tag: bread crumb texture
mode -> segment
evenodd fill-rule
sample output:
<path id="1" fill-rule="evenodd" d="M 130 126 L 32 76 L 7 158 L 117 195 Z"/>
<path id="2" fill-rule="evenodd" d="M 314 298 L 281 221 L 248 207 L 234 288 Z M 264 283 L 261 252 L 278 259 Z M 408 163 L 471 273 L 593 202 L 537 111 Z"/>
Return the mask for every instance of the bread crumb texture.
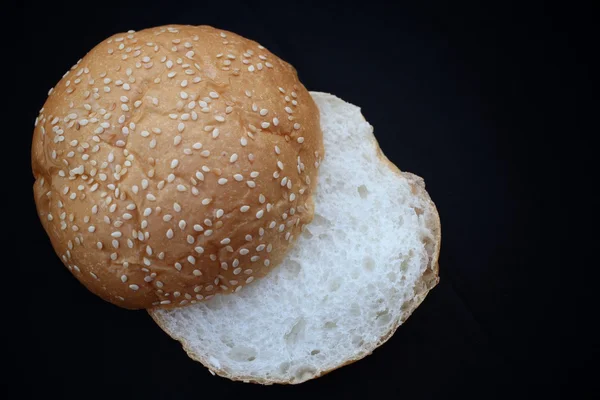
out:
<path id="1" fill-rule="evenodd" d="M 298 242 L 279 267 L 267 277 L 235 296 L 217 296 L 207 302 L 179 309 L 151 311 L 151 315 L 166 332 L 181 342 L 189 356 L 203 363 L 214 373 L 232 379 L 266 384 L 304 382 L 365 357 L 388 340 L 438 282 L 438 257 L 441 238 L 439 215 L 420 178 L 400 171 L 384 157 L 374 139 L 372 127 L 364 120 L 359 108 L 330 94 L 311 92 L 320 110 L 326 155 L 320 170 L 319 184 L 316 191 L 316 208 L 313 222 L 307 226 Z"/>

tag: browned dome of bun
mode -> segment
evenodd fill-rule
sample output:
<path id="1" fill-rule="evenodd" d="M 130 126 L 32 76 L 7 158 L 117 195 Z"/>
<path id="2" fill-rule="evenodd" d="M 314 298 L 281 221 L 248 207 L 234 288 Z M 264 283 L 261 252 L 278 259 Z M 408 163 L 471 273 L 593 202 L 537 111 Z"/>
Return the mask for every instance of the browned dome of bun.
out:
<path id="1" fill-rule="evenodd" d="M 209 299 L 217 293 L 232 293 L 266 274 L 278 264 L 313 215 L 313 193 L 323 149 L 318 109 L 292 67 L 254 41 L 212 27 L 170 25 L 112 36 L 95 47 L 68 72 L 52 91 L 36 120 L 32 151 L 35 198 L 39 216 L 57 254 L 77 279 L 98 296 L 124 308 L 172 307 Z"/>

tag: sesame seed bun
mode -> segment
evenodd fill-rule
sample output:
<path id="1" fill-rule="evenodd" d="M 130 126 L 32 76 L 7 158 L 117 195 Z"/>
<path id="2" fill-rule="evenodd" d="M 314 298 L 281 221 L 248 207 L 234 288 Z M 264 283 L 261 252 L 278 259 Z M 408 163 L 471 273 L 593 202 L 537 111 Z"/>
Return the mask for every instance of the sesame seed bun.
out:
<path id="1" fill-rule="evenodd" d="M 78 280 L 99 297 L 124 308 L 170 308 L 206 300 L 218 293 L 233 293 L 268 274 L 283 259 L 314 214 L 313 195 L 324 150 L 318 108 L 298 77 L 294 68 L 252 40 L 213 27 L 172 25 L 114 35 L 96 46 L 72 68 L 51 91 L 35 123 L 32 151 L 32 167 L 35 178 L 34 193 L 39 217 L 58 256 Z"/>

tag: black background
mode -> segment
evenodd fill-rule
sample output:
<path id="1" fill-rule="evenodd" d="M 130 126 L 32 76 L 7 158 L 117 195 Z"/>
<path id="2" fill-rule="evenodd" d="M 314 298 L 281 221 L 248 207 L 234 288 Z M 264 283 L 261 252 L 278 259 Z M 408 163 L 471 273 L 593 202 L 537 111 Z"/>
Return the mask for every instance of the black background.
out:
<path id="1" fill-rule="evenodd" d="M 536 2 L 484 4 L 422 3 L 418 7 L 375 2 L 337 3 L 322 1 L 293 2 L 145 1 L 132 8 L 121 2 L 59 4 L 18 2 L 3 10 L 6 46 L 3 52 L 5 100 L 14 106 L 4 109 L 3 131 L 10 144 L 6 173 L 16 181 L 2 190 L 15 212 L 5 213 L 3 232 L 11 256 L 4 282 L 14 293 L 3 293 L 9 313 L 3 330 L 16 334 L 16 339 L 4 342 L 10 373 L 1 380 L 15 384 L 14 399 L 32 392 L 62 398 L 199 398 L 210 396 L 321 398 L 473 398 L 590 397 L 596 392 L 584 374 L 593 370 L 597 344 L 583 344 L 589 331 L 577 316 L 572 289 L 592 301 L 593 294 L 582 289 L 586 279 L 574 255 L 562 265 L 566 251 L 558 225 L 593 215 L 594 200 L 581 195 L 581 179 L 593 161 L 584 152 L 594 146 L 585 139 L 599 130 L 583 126 L 592 90 L 590 57 L 598 48 L 590 37 L 594 25 L 590 11 L 573 7 L 568 10 Z M 208 24 L 253 38 L 296 67 L 307 89 L 329 92 L 361 107 L 385 153 L 399 168 L 423 176 L 442 219 L 441 282 L 389 342 L 364 360 L 302 385 L 265 387 L 236 383 L 210 375 L 204 367 L 188 358 L 178 344 L 161 331 L 146 313 L 121 310 L 94 297 L 73 279 L 54 254 L 34 211 L 29 155 L 33 122 L 49 88 L 87 51 L 110 34 L 169 23 Z M 567 279 L 576 275 L 580 285 L 565 288 Z M 570 159 L 572 143 L 580 147 L 574 162 Z M 586 235 L 575 229 L 570 236 L 578 241 Z M 590 251 L 580 243 L 574 254 Z"/>

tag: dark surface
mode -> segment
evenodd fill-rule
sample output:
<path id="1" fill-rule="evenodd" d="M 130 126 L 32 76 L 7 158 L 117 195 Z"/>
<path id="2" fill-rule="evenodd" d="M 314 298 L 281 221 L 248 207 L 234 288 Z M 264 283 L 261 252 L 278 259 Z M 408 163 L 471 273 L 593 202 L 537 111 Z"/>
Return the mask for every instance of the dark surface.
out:
<path id="1" fill-rule="evenodd" d="M 16 275 L 9 285 L 21 300 L 6 299 L 17 315 L 4 320 L 18 341 L 5 343 L 13 378 L 4 376 L 4 382 L 18 383 L 17 399 L 32 391 L 52 397 L 200 398 L 217 395 L 316 398 L 420 398 L 573 397 L 597 392 L 585 387 L 584 371 L 590 370 L 597 345 L 583 346 L 584 326 L 555 302 L 557 285 L 552 266 L 564 253 L 548 223 L 571 217 L 551 212 L 557 208 L 575 212 L 584 206 L 571 200 L 554 207 L 544 191 L 558 186 L 570 191 L 576 184 L 564 175 L 566 142 L 578 142 L 584 129 L 581 119 L 591 76 L 587 50 L 580 41 L 593 22 L 587 10 L 552 9 L 544 4 L 488 6 L 423 6 L 418 9 L 374 4 L 336 6 L 321 2 L 240 5 L 229 2 L 161 2 L 160 6 L 147 1 L 133 10 L 115 3 L 69 6 L 21 4 L 6 14 L 5 28 L 15 21 L 24 25 L 5 36 L 17 50 L 3 61 L 14 73 L 4 76 L 18 110 L 9 119 L 16 167 L 7 170 L 17 182 L 3 192 L 23 210 L 4 217 L 16 222 L 2 234 L 15 260 L 5 267 Z M 211 376 L 204 367 L 188 358 L 178 344 L 161 331 L 146 313 L 121 310 L 92 296 L 62 267 L 38 221 L 31 193 L 29 153 L 33 122 L 49 91 L 67 69 L 96 44 L 113 33 L 169 23 L 209 24 L 253 38 L 295 66 L 308 89 L 329 92 L 360 106 L 387 156 L 402 169 L 423 176 L 442 219 L 441 283 L 392 339 L 368 358 L 316 380 L 292 387 L 246 385 Z M 563 305 L 573 299 L 565 293 Z M 582 346 L 567 348 L 567 342 Z M 582 154 L 579 161 L 590 163 Z"/>

